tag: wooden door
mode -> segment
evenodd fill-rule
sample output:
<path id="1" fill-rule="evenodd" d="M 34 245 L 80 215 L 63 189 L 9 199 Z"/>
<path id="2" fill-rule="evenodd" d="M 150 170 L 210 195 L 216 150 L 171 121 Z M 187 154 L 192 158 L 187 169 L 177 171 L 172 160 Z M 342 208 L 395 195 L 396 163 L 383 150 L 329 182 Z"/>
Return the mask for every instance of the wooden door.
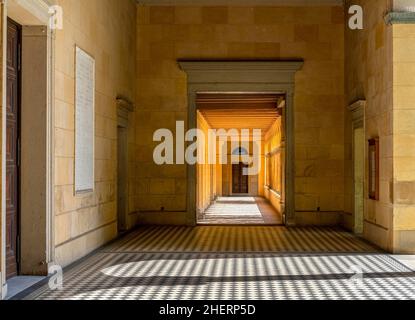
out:
<path id="1" fill-rule="evenodd" d="M 248 168 L 248 166 L 241 163 L 240 166 L 240 193 L 243 194 L 248 194 L 249 190 L 248 189 L 249 179 L 248 181 L 249 176 L 243 174 L 243 170 L 246 168 Z"/>
<path id="2" fill-rule="evenodd" d="M 249 192 L 248 183 L 248 175 L 244 175 L 243 173 L 243 169 L 248 167 L 248 166 L 242 163 L 238 163 L 240 164 L 234 164 L 232 167 L 232 192 L 235 194 L 246 194 Z"/>
<path id="3" fill-rule="evenodd" d="M 6 163 L 6 276 L 8 279 L 17 275 L 18 273 L 19 248 L 18 244 L 19 240 L 19 149 L 20 130 L 19 126 L 20 86 L 20 57 L 21 35 L 21 27 L 9 18 L 7 30 L 7 108 Z"/>

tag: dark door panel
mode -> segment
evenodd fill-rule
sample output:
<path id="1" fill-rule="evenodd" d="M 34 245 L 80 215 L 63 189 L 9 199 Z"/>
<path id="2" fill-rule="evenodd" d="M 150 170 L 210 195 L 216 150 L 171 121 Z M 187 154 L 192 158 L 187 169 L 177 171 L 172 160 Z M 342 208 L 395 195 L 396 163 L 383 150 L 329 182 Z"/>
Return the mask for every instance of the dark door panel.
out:
<path id="1" fill-rule="evenodd" d="M 234 164 L 232 167 L 232 192 L 235 193 L 239 193 L 239 164 Z"/>
<path id="2" fill-rule="evenodd" d="M 248 168 L 248 166 L 241 164 L 240 170 L 241 174 L 241 180 L 240 193 L 243 194 L 247 194 L 248 192 L 248 175 L 244 175 L 243 172 L 244 168 Z"/>
<path id="3" fill-rule="evenodd" d="M 6 276 L 8 279 L 17 275 L 18 271 L 19 250 L 18 246 L 19 230 L 19 178 L 18 147 L 20 135 L 19 118 L 20 120 L 20 72 L 19 68 L 21 31 L 20 25 L 9 19 L 7 31 L 7 116 L 6 143 Z"/>
<path id="4" fill-rule="evenodd" d="M 232 192 L 235 194 L 248 194 L 249 192 L 249 186 L 248 188 L 249 180 L 248 175 L 244 175 L 243 172 L 244 168 L 248 168 L 248 166 L 242 163 L 238 163 L 240 164 L 234 164 L 232 167 Z"/>

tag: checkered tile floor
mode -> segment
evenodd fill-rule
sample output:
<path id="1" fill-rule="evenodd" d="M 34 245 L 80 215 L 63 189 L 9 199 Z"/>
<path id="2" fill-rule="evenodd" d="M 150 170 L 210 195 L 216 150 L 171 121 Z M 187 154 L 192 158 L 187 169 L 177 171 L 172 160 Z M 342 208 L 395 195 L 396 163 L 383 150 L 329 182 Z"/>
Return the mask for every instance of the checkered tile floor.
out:
<path id="1" fill-rule="evenodd" d="M 52 291 L 46 286 L 30 295 L 26 299 L 102 300 L 199 300 L 262 299 L 266 300 L 349 299 L 415 299 L 415 272 L 389 256 L 371 248 L 362 242 L 360 248 L 367 247 L 371 253 L 364 253 L 355 245 L 361 241 L 350 236 L 352 244 L 346 253 L 347 242 L 342 253 L 319 250 L 313 253 L 304 250 L 288 253 L 256 250 L 235 252 L 213 252 L 206 242 L 204 249 L 199 252 L 193 251 L 192 247 L 181 252 L 157 251 L 161 248 L 169 249 L 168 243 L 174 243 L 176 238 L 180 236 L 171 233 L 164 244 L 148 242 L 151 234 L 168 230 L 182 231 L 181 237 L 185 238 L 184 230 L 159 227 L 139 230 L 98 252 L 64 274 L 64 288 L 60 291 Z M 320 229 L 326 238 L 314 239 L 314 243 L 324 242 L 328 239 L 348 239 L 338 237 L 343 233 L 330 229 Z M 244 228 L 238 227 L 239 233 L 249 232 Z M 246 249 L 256 249 L 247 245 Z M 156 236 L 153 241 L 159 240 Z"/>
<path id="2" fill-rule="evenodd" d="M 203 226 L 194 228 L 184 227 L 143 227 L 106 249 L 107 251 L 126 252 L 231 252 L 348 252 L 377 252 L 376 249 L 347 232 L 336 228 L 317 228 L 313 227 L 301 228 L 270 227 L 262 226 L 253 227 L 241 226 L 223 226 L 207 227 Z"/>

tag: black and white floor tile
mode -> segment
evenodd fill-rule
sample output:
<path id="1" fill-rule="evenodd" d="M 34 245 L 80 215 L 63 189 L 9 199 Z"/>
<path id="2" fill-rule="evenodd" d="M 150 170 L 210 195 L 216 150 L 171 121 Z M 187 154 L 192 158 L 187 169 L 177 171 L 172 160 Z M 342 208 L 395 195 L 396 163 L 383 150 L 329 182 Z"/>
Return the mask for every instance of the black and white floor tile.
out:
<path id="1" fill-rule="evenodd" d="M 260 252 L 260 249 L 243 252 L 214 252 L 206 245 L 201 252 L 186 250 L 180 252 L 156 251 L 163 245 L 147 243 L 148 239 L 139 232 L 126 237 L 102 250 L 68 271 L 64 273 L 63 290 L 51 291 L 47 285 L 30 295 L 26 299 L 55 300 L 220 300 L 258 299 L 262 300 L 359 299 L 415 299 L 415 271 L 399 262 L 392 257 L 373 248 L 366 253 L 354 249 L 351 245 L 349 252 L 312 252 L 300 251 L 287 253 L 281 252 Z M 138 252 L 131 248 L 147 249 Z M 326 228 L 320 232 L 331 233 Z M 328 238 L 336 236 L 325 234 Z M 354 239 L 357 244 L 360 240 Z"/>

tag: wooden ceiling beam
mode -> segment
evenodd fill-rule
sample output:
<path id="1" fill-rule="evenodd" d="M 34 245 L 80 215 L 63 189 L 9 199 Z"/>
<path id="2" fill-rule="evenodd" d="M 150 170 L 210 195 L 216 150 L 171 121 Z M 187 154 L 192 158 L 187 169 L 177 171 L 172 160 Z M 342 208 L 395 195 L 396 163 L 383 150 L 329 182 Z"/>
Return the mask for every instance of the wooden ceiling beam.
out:
<path id="1" fill-rule="evenodd" d="M 226 130 L 235 129 L 239 130 L 244 129 L 254 130 L 252 129 L 261 129 L 264 135 L 282 114 L 281 106 L 285 100 L 285 95 L 265 94 L 199 94 L 197 98 L 197 106 L 198 110 L 212 129 L 224 129 Z"/>
<path id="2" fill-rule="evenodd" d="M 269 94 L 199 94 L 196 99 L 197 107 L 199 110 L 206 109 L 268 109 L 272 110 L 277 109 L 285 98 L 283 95 Z"/>

